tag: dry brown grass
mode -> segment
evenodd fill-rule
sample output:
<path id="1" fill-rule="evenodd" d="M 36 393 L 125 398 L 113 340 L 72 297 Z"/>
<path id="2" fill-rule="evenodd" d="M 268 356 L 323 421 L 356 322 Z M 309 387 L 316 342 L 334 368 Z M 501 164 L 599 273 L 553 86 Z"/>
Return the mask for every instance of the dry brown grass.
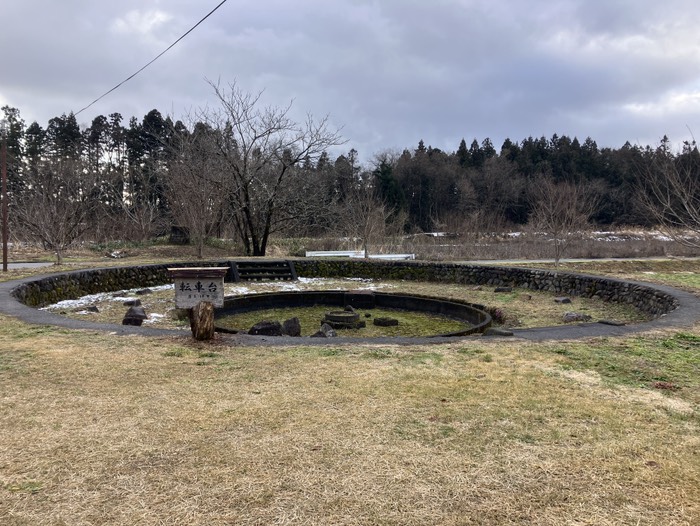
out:
<path id="1" fill-rule="evenodd" d="M 696 525 L 700 514 L 699 422 L 696 413 L 664 406 L 637 395 L 642 389 L 620 388 L 564 373 L 552 345 L 483 341 L 410 349 L 376 346 L 277 349 L 193 344 L 187 339 L 117 338 L 108 335 L 29 326 L 4 317 L 0 340 L 0 511 L 1 524 L 385 524 L 487 524 Z"/>
<path id="2" fill-rule="evenodd" d="M 534 344 L 515 340 L 481 340 L 408 348 L 372 345 L 281 348 L 194 343 L 188 338 L 115 337 L 108 334 L 32 326 L 0 316 L 0 525 L 222 525 L 226 524 L 385 525 L 694 525 L 700 522 L 700 328 L 686 333 L 663 331 L 628 337 Z M 664 281 L 698 291 L 700 267 L 681 263 L 586 267 L 577 270 Z M 653 389 L 656 379 L 675 389 Z M 449 285 L 433 294 L 451 295 Z"/>

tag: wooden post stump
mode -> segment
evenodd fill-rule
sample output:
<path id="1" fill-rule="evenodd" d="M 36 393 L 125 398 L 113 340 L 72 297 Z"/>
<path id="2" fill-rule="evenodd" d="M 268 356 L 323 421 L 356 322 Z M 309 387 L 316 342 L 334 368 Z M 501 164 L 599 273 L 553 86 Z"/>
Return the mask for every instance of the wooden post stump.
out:
<path id="1" fill-rule="evenodd" d="M 199 302 L 197 305 L 190 309 L 190 322 L 192 334 L 194 339 L 199 341 L 213 339 L 215 331 L 214 320 L 214 305 L 210 302 Z"/>

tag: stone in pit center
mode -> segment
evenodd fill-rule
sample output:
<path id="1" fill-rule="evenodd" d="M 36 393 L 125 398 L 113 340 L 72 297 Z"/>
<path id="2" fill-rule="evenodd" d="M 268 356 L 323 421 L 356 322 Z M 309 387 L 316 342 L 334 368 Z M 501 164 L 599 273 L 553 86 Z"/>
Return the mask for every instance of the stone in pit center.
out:
<path id="1" fill-rule="evenodd" d="M 274 321 L 264 320 L 255 324 L 248 332 L 248 334 L 253 335 L 276 336 L 282 336 L 282 326 L 279 321 Z"/>

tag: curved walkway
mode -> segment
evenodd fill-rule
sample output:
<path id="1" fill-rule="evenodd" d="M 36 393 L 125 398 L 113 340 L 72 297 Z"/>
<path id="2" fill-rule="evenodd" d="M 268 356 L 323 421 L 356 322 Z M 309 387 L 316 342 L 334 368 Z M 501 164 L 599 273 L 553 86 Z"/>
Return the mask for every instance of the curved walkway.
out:
<path id="1" fill-rule="evenodd" d="M 641 284 L 675 296 L 679 303 L 679 307 L 669 313 L 648 322 L 621 326 L 617 326 L 596 322 L 524 329 L 513 329 L 514 337 L 534 341 L 540 341 L 556 339 L 580 339 L 599 336 L 621 336 L 655 329 L 674 328 L 690 328 L 700 322 L 700 298 L 679 289 L 660 285 L 630 281 L 630 283 Z M 58 326 L 73 329 L 105 331 L 117 335 L 176 336 L 189 336 L 189 331 L 128 326 L 71 319 L 64 316 L 30 307 L 21 303 L 11 295 L 12 290 L 21 284 L 39 279 L 49 275 L 42 275 L 0 283 L 0 312 L 32 324 Z M 244 335 L 221 335 L 226 341 L 246 345 L 316 345 L 365 343 L 386 344 L 433 344 L 446 342 L 441 338 L 358 338 L 340 337 L 331 339 L 313 338 L 267 337 Z M 448 341 L 463 340 L 474 340 L 474 336 L 452 338 Z"/>

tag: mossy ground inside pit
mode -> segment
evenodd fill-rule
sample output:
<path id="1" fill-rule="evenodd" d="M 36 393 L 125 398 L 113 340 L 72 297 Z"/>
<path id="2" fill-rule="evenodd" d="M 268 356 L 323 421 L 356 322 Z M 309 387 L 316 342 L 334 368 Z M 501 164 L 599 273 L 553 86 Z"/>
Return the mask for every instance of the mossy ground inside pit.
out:
<path id="1" fill-rule="evenodd" d="M 468 328 L 469 324 L 442 316 L 423 313 L 383 309 L 356 309 L 361 321 L 365 321 L 367 327 L 355 329 L 340 329 L 336 332 L 340 335 L 350 337 L 419 337 L 450 333 Z M 334 309 L 324 306 L 313 306 L 315 307 L 268 309 L 261 311 L 254 311 L 227 316 L 217 319 L 216 325 L 232 329 L 247 330 L 262 320 L 267 320 L 283 322 L 293 317 L 298 317 L 300 321 L 302 330 L 302 336 L 309 336 L 317 332 L 326 313 Z M 398 326 L 383 327 L 374 325 L 373 320 L 380 317 L 398 319 Z"/>

